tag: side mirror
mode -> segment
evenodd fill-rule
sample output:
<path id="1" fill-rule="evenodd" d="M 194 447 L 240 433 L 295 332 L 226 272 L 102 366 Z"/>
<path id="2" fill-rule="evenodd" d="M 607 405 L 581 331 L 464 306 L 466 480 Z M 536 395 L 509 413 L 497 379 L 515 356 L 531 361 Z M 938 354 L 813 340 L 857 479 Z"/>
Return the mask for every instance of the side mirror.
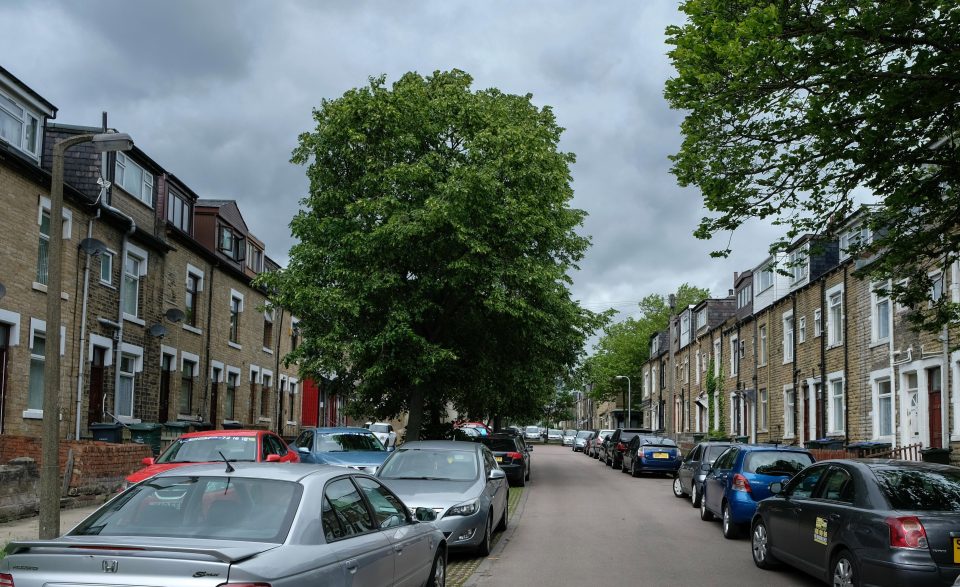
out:
<path id="1" fill-rule="evenodd" d="M 281 460 L 281 456 L 277 454 L 269 454 L 266 458 L 265 462 L 280 462 Z"/>
<path id="2" fill-rule="evenodd" d="M 415 517 L 418 521 L 423 522 L 431 522 L 436 520 L 437 518 L 436 512 L 433 509 L 425 507 L 418 507 L 415 511 Z"/>
<path id="3" fill-rule="evenodd" d="M 492 469 L 488 477 L 489 480 L 498 480 L 503 479 L 507 476 L 504 471 L 500 469 Z"/>
<path id="4" fill-rule="evenodd" d="M 145 466 L 151 466 L 155 464 L 155 459 L 151 457 L 147 457 L 142 459 L 141 463 Z"/>
<path id="5" fill-rule="evenodd" d="M 768 487 L 769 491 L 774 495 L 778 495 L 782 493 L 783 489 L 783 482 L 772 482 Z"/>

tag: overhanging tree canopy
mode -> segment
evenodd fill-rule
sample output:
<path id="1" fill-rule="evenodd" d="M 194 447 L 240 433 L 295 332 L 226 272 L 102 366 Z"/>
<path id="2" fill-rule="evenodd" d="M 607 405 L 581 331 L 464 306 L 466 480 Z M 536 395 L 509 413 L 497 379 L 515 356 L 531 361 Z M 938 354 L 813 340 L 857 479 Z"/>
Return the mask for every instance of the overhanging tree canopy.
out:
<path id="1" fill-rule="evenodd" d="M 853 254 L 867 246 L 880 257 L 861 273 L 876 280 L 893 279 L 895 298 L 917 310 L 913 315 L 919 325 L 936 328 L 958 315 L 946 296 L 928 312 L 932 269 L 948 267 L 960 250 L 958 179 L 960 172 L 960 7 L 955 0 L 915 0 L 900 2 L 869 0 L 687 0 L 681 7 L 688 21 L 666 31 L 677 76 L 667 82 L 665 95 L 673 107 L 687 112 L 682 126 L 684 141 L 672 168 L 681 185 L 697 185 L 712 216 L 704 218 L 695 234 L 702 239 L 737 228 L 750 218 L 769 218 L 787 227 L 783 239 L 770 247 L 779 250 L 800 234 L 835 230 L 838 222 L 859 208 L 865 223 L 874 232 L 874 243 L 854 245 Z"/>
<path id="2" fill-rule="evenodd" d="M 537 108 L 528 96 L 507 95 L 495 89 L 471 91 L 471 76 L 455 70 L 425 77 L 409 72 L 388 88 L 382 76 L 333 100 L 324 100 L 314 112 L 315 130 L 301 135 L 292 162 L 307 165 L 311 191 L 290 227 L 300 243 L 292 247 L 288 268 L 261 278 L 277 302 L 302 319 L 303 343 L 291 356 L 308 373 L 337 373 L 358 411 L 384 418 L 409 411 L 408 438 L 418 438 L 424 408 L 438 413 L 448 401 L 476 419 L 494 415 L 532 417 L 552 398 L 555 381 L 575 364 L 586 337 L 603 323 L 602 317 L 579 307 L 570 297 L 568 273 L 582 257 L 589 240 L 575 233 L 585 214 L 568 206 L 572 193 L 569 167 L 575 156 L 557 150 L 561 129 L 549 107 Z"/>

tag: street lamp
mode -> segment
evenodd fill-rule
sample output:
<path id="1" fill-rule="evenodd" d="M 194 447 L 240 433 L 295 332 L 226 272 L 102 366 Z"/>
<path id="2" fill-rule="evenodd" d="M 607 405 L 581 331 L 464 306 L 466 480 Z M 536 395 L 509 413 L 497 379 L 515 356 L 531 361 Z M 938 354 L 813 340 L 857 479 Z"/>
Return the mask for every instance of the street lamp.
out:
<path id="1" fill-rule="evenodd" d="M 92 142 L 97 152 L 127 151 L 133 147 L 133 140 L 125 133 L 80 134 L 60 141 L 53 146 L 53 162 L 50 195 L 50 224 L 46 310 L 46 341 L 44 379 L 42 445 L 42 464 L 40 474 L 40 500 L 39 539 L 55 539 L 60 533 L 59 435 L 60 341 L 62 274 L 62 226 L 64 155 L 68 148 L 87 142 Z"/>
<path id="2" fill-rule="evenodd" d="M 627 428 L 632 427 L 632 404 L 631 381 L 629 376 L 619 375 L 614 378 L 618 380 L 626 379 L 628 383 L 627 418 Z"/>

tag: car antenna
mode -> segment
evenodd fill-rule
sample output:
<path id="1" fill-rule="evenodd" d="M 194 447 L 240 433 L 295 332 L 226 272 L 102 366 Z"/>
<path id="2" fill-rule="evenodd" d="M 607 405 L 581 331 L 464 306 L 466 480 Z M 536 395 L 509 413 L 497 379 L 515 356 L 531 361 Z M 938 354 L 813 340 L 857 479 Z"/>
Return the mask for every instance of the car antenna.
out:
<path id="1" fill-rule="evenodd" d="M 218 453 L 226 464 L 226 468 L 225 472 L 227 473 L 231 473 L 235 471 L 234 467 L 230 464 L 229 460 L 226 458 L 222 452 L 218 450 Z"/>

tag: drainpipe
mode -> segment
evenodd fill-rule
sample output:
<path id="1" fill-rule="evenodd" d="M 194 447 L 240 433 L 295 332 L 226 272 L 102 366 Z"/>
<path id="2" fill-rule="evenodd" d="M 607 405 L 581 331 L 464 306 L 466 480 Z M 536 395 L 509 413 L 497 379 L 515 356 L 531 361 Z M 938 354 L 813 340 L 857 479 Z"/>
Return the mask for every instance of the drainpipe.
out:
<path id="1" fill-rule="evenodd" d="M 83 285 L 81 319 L 81 328 L 79 344 L 79 354 L 76 396 L 75 429 L 74 440 L 79 440 L 81 432 L 81 415 L 83 396 L 82 392 L 84 377 L 84 369 L 86 361 L 84 357 L 84 351 L 86 343 L 87 317 L 89 290 L 89 279 L 91 255 L 87 254 L 84 272 Z M 92 238 L 95 221 L 100 217 L 100 208 L 96 209 L 94 217 L 88 223 L 87 238 Z"/>
<path id="2" fill-rule="evenodd" d="M 794 324 L 792 335 L 793 358 L 791 367 L 792 377 L 792 384 L 794 396 L 794 433 L 795 439 L 799 442 L 803 436 L 803 430 L 799 429 L 800 419 L 800 407 L 801 391 L 798 384 L 797 351 L 797 344 L 796 346 L 798 324 L 796 319 L 797 315 L 796 308 L 796 292 L 791 292 L 791 308 Z M 807 401 L 803 401 L 804 409 L 808 411 Z M 807 418 L 803 418 L 805 426 L 809 426 Z"/>
<path id="3" fill-rule="evenodd" d="M 895 343 L 894 339 L 895 327 L 894 329 L 895 304 L 892 298 L 888 295 L 889 337 L 888 350 L 890 386 L 890 393 L 891 409 L 900 404 L 897 389 L 896 380 Z M 891 430 L 893 437 L 892 448 L 896 448 L 899 444 L 899 430 L 898 419 L 891 415 Z M 900 410 L 894 409 L 894 415 Z M 892 281 L 887 284 L 892 287 Z"/>
<path id="4" fill-rule="evenodd" d="M 283 317 L 284 311 L 281 306 L 278 313 L 275 316 L 275 325 L 277 325 L 276 341 L 274 351 L 274 374 L 272 379 L 273 389 L 276 390 L 277 398 L 276 426 L 278 435 L 282 432 L 282 427 L 280 423 L 280 412 L 279 408 L 281 399 L 279 382 L 280 372 L 280 348 L 283 332 Z M 324 424 L 318 420 L 318 426 Z"/>
<path id="5" fill-rule="evenodd" d="M 815 393 L 814 417 L 817 417 L 816 410 L 816 406 L 820 405 L 820 412 L 819 423 L 823 436 L 826 437 L 828 430 L 826 422 L 827 411 L 826 392 L 826 353 L 827 341 L 829 334 L 829 329 L 823 329 L 824 325 L 829 325 L 827 318 L 826 279 L 820 279 L 821 317 L 821 340 L 820 349 L 821 353 L 820 362 L 820 373 L 819 398 Z M 846 287 L 844 287 L 844 293 L 846 293 Z M 843 345 L 846 347 L 846 340 Z"/>
<path id="6" fill-rule="evenodd" d="M 849 440 L 850 421 L 849 414 L 850 397 L 849 388 L 849 346 L 850 341 L 848 324 L 849 322 L 846 317 L 846 313 L 850 311 L 848 288 L 847 286 L 849 265 L 844 265 L 843 270 L 843 307 L 844 311 L 843 320 L 843 328 L 844 366 L 843 370 L 844 400 L 844 445 L 848 444 Z"/>
<path id="7" fill-rule="evenodd" d="M 208 293 L 207 316 L 204 373 L 204 399 L 202 403 L 207 407 L 207 419 L 213 412 L 213 406 L 209 403 L 211 399 L 209 392 L 211 386 L 215 383 L 212 379 L 211 372 L 211 357 L 212 329 L 214 277 L 215 271 L 219 264 L 218 262 L 208 262 L 208 272 L 209 276 L 206 280 L 206 285 Z M 211 424 L 216 428 L 216 422 L 210 421 Z"/>

